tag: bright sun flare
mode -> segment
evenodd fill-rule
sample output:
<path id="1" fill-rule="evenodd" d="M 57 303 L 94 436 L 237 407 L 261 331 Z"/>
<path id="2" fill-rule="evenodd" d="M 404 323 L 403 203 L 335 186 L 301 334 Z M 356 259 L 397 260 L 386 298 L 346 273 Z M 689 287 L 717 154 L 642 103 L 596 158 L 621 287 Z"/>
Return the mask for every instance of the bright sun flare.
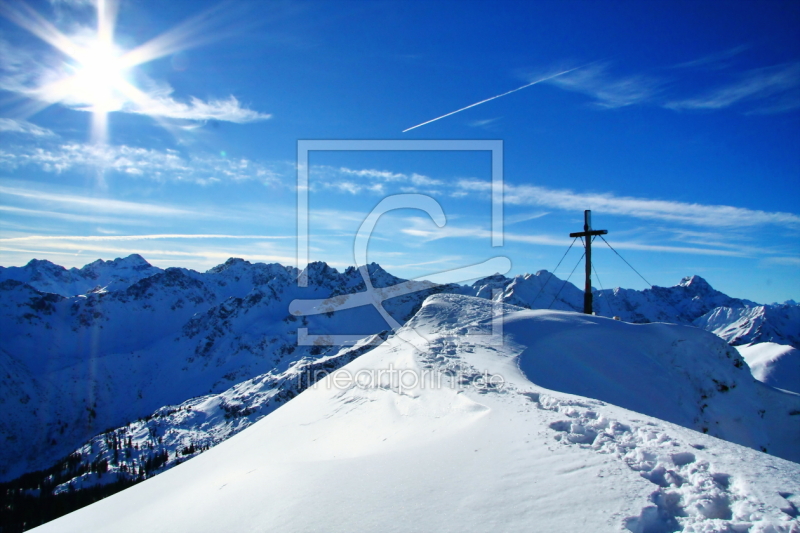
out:
<path id="1" fill-rule="evenodd" d="M 83 100 L 90 104 L 91 110 L 96 113 L 106 113 L 119 110 L 124 102 L 125 87 L 128 83 L 124 76 L 126 68 L 120 59 L 120 55 L 114 46 L 98 40 L 89 47 L 83 50 L 70 85 L 70 97 L 76 100 Z"/>
<path id="2" fill-rule="evenodd" d="M 68 56 L 66 75 L 37 89 L 39 100 L 50 103 L 63 102 L 76 108 L 92 112 L 92 137 L 95 142 L 105 143 L 107 136 L 107 114 L 129 105 L 139 109 L 152 109 L 158 105 L 146 94 L 125 78 L 133 67 L 186 48 L 181 38 L 188 35 L 184 29 L 176 28 L 132 50 L 122 51 L 114 43 L 117 6 L 117 0 L 96 0 L 97 23 L 96 32 L 92 41 L 87 43 L 68 37 L 22 1 L 13 6 L 0 0 L 0 13 Z"/>

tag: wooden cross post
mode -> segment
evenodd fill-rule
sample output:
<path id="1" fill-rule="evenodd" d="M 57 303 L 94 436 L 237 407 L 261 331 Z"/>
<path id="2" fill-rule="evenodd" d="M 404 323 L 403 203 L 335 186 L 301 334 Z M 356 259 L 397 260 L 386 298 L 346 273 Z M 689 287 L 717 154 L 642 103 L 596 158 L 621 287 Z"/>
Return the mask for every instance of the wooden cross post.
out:
<path id="1" fill-rule="evenodd" d="M 576 238 L 579 237 L 585 237 L 585 271 L 586 277 L 585 282 L 584 305 L 584 314 L 593 314 L 592 292 L 591 281 L 591 248 L 592 236 L 608 234 L 608 230 L 592 230 L 591 225 L 591 211 L 586 209 L 584 213 L 585 217 L 584 232 L 570 233 L 570 237 Z"/>

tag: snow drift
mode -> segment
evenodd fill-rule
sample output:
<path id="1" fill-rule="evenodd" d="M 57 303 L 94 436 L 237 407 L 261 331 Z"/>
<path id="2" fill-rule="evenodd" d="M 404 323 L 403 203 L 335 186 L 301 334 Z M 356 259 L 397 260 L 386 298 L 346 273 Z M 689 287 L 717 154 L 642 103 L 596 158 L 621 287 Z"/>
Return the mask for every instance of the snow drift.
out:
<path id="1" fill-rule="evenodd" d="M 771 386 L 800 394 L 800 351 L 793 347 L 769 342 L 765 342 L 752 345 L 738 346 L 737 349 L 747 362 L 754 377 L 760 381 Z"/>

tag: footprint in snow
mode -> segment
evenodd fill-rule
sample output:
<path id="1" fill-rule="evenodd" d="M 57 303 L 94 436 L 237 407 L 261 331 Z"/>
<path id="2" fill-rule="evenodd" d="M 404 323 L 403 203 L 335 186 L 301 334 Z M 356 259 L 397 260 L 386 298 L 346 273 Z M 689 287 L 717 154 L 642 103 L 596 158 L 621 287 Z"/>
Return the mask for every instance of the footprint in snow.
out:
<path id="1" fill-rule="evenodd" d="M 794 494 L 779 493 L 786 505 L 780 509 L 790 521 L 752 520 L 763 508 L 763 504 L 753 500 L 751 496 L 737 489 L 734 478 L 729 474 L 716 471 L 708 461 L 698 459 L 693 451 L 705 449 L 704 445 L 691 445 L 691 451 L 679 449 L 684 446 L 671 437 L 656 424 L 650 422 L 639 425 L 627 425 L 600 415 L 586 404 L 573 400 L 564 400 L 539 393 L 522 393 L 540 408 L 559 413 L 567 418 L 553 422 L 548 426 L 556 433 L 555 438 L 564 445 L 574 445 L 613 455 L 623 460 L 630 469 L 636 471 L 657 488 L 648 497 L 650 504 L 644 507 L 638 516 L 629 516 L 622 521 L 625 529 L 633 533 L 710 532 L 743 532 L 800 533 L 800 524 L 795 519 L 800 513 L 793 500 L 800 501 Z"/>

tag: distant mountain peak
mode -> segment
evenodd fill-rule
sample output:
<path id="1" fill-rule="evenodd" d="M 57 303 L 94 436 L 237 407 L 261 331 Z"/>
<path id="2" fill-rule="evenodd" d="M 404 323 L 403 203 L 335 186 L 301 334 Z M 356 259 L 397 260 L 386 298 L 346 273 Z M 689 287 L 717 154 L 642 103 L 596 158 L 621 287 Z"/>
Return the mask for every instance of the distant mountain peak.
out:
<path id="1" fill-rule="evenodd" d="M 705 279 L 698 275 L 693 275 L 682 278 L 678 286 L 690 288 L 697 290 L 715 290 L 711 286 Z"/>
<path id="2" fill-rule="evenodd" d="M 315 261 L 309 263 L 306 267 L 305 271 L 310 280 L 312 276 L 323 278 L 327 278 L 338 274 L 338 270 L 330 266 L 325 261 Z"/>
<path id="3" fill-rule="evenodd" d="M 25 265 L 24 269 L 35 270 L 64 271 L 67 269 L 48 260 L 32 259 Z"/>
<path id="4" fill-rule="evenodd" d="M 79 270 L 82 272 L 92 271 L 100 268 L 106 267 L 117 268 L 132 268 L 138 270 L 152 267 L 152 265 L 148 262 L 139 254 L 132 254 L 123 258 L 116 258 L 112 260 L 105 261 L 101 259 L 98 259 L 93 262 L 86 265 Z"/>
<path id="5" fill-rule="evenodd" d="M 241 258 L 235 258 L 231 257 L 222 264 L 216 266 L 208 270 L 207 273 L 220 273 L 231 268 L 235 266 L 242 265 L 250 265 L 251 263 Z"/>
<path id="6" fill-rule="evenodd" d="M 149 262 L 144 259 L 141 255 L 137 254 L 132 254 L 124 258 L 117 258 L 112 261 L 113 264 L 137 266 L 152 266 Z"/>

